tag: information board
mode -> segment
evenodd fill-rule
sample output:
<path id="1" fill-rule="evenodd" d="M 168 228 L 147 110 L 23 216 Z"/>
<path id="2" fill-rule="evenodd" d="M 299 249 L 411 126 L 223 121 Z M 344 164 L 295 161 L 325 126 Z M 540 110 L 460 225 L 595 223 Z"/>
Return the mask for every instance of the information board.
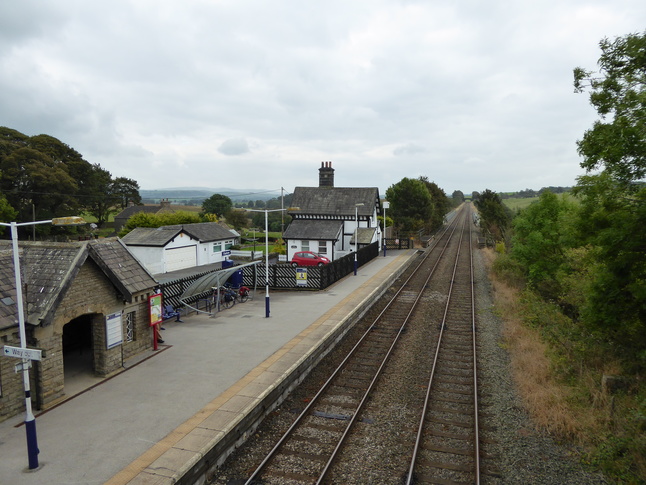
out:
<path id="1" fill-rule="evenodd" d="M 150 326 L 153 326 L 162 322 L 163 318 L 162 305 L 162 294 L 158 293 L 153 295 L 149 297 L 149 308 L 150 322 Z"/>
<path id="2" fill-rule="evenodd" d="M 122 319 L 122 312 L 115 312 L 117 313 L 110 314 L 106 316 L 106 348 L 109 349 L 122 344 L 123 340 Z"/>

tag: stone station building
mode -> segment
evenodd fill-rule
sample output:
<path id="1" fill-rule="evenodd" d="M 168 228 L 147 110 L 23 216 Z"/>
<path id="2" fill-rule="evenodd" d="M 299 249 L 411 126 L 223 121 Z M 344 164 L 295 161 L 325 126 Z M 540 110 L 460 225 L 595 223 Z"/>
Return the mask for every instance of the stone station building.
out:
<path id="1" fill-rule="evenodd" d="M 20 242 L 20 256 L 28 347 L 42 350 L 42 361 L 34 361 L 30 371 L 32 402 L 35 410 L 48 409 L 65 399 L 66 368 L 85 366 L 85 370 L 101 377 L 107 377 L 123 369 L 126 359 L 153 347 L 152 331 L 149 326 L 148 298 L 155 292 L 156 281 L 118 239 L 102 239 L 72 243 Z M 0 241 L 0 345 L 20 347 L 13 255 L 9 241 Z M 16 373 L 14 368 L 21 360 L 1 355 L 0 360 L 0 421 L 24 412 L 24 393 L 21 373 Z"/>

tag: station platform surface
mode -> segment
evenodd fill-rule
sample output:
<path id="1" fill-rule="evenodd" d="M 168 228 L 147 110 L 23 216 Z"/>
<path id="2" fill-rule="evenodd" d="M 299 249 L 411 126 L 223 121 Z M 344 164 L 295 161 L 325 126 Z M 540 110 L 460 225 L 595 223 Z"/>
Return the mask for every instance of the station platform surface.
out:
<path id="1" fill-rule="evenodd" d="M 270 318 L 265 318 L 265 289 L 260 287 L 252 300 L 211 316 L 193 313 L 182 317 L 183 322 L 165 321 L 162 335 L 165 343 L 127 363 L 123 371 L 107 379 L 91 377 L 75 379 L 75 395 L 55 407 L 36 416 L 40 467 L 34 471 L 28 470 L 28 457 L 23 413 L 0 423 L 0 485 L 73 484 L 171 484 L 179 471 L 193 460 L 200 448 L 215 440 L 225 432 L 228 421 L 234 422 L 297 359 L 316 345 L 320 338 L 360 304 L 371 298 L 378 287 L 391 280 L 410 262 L 415 250 L 390 250 L 359 268 L 356 276 L 351 274 L 323 291 L 270 291 Z"/>

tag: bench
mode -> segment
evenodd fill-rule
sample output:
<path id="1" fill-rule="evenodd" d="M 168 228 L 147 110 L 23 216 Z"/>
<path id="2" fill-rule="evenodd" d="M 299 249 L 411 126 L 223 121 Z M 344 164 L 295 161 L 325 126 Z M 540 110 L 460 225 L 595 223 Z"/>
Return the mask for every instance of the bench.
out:
<path id="1" fill-rule="evenodd" d="M 166 305 L 162 314 L 162 316 L 163 320 L 167 320 L 176 317 L 176 322 L 183 322 L 180 318 L 181 314 L 181 310 L 175 310 L 172 305 Z"/>

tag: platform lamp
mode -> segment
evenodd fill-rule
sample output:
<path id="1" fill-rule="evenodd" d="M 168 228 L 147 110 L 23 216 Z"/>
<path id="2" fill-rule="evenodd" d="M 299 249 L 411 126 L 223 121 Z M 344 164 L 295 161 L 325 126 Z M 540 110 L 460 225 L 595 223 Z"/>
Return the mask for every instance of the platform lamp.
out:
<path id="1" fill-rule="evenodd" d="M 251 212 L 265 212 L 265 238 L 266 242 L 265 255 L 265 271 L 266 275 L 265 282 L 265 290 L 266 288 L 265 297 L 265 317 L 269 319 L 270 313 L 269 281 L 269 246 L 268 239 L 269 235 L 268 226 L 268 212 L 278 212 L 292 210 L 301 210 L 296 207 L 291 207 L 286 209 L 252 209 L 244 208 L 243 210 Z"/>
<path id="2" fill-rule="evenodd" d="M 0 222 L 0 225 L 11 228 L 11 235 L 16 291 L 16 295 L 18 311 L 19 329 L 21 351 L 28 354 L 25 323 L 23 296 L 18 241 L 18 227 L 42 224 L 63 225 L 82 225 L 87 223 L 82 217 L 64 217 L 49 220 L 37 221 L 22 223 L 10 222 L 12 223 L 4 223 Z M 22 358 L 22 364 L 23 382 L 25 394 L 25 405 L 26 409 L 24 425 L 25 424 L 28 454 L 28 465 L 30 471 L 39 468 L 37 439 L 35 418 L 32 411 L 29 371 L 30 360 L 26 358 Z"/>
<path id="3" fill-rule="evenodd" d="M 360 206 L 364 206 L 364 203 L 358 203 L 356 204 L 355 205 L 355 221 L 356 223 L 354 241 L 355 239 L 355 243 L 354 266 L 354 273 L 355 277 L 357 275 L 358 263 L 357 257 L 358 245 L 358 228 L 359 224 L 358 217 L 358 209 Z"/>
<path id="4" fill-rule="evenodd" d="M 386 250 L 387 244 L 386 240 L 387 234 L 387 226 L 386 211 L 389 207 L 389 202 L 384 200 L 382 205 L 384 210 L 383 225 L 384 225 L 383 236 L 384 237 L 383 244 L 383 255 L 385 258 L 386 254 Z"/>

